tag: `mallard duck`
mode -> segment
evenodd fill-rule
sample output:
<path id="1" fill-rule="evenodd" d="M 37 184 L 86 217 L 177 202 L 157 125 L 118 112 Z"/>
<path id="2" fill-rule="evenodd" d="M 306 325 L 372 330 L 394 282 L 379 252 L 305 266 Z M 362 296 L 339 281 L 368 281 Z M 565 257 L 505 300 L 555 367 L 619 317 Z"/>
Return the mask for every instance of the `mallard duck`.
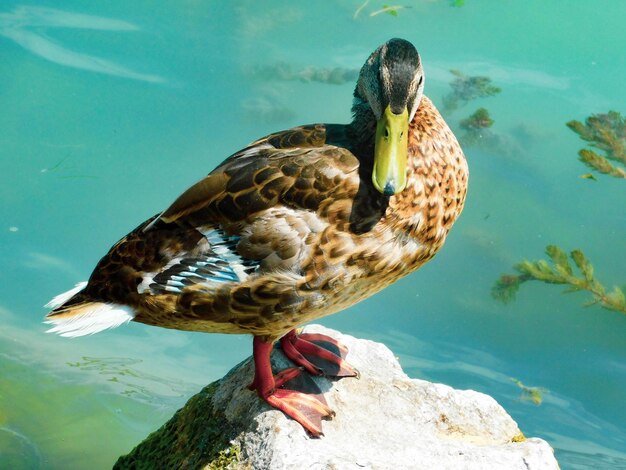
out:
<path id="1" fill-rule="evenodd" d="M 299 422 L 313 437 L 322 434 L 321 420 L 333 414 L 322 396 L 289 389 L 290 381 L 301 374 L 324 374 L 342 377 L 358 374 L 345 360 L 346 347 L 324 335 L 299 333 L 297 326 L 341 310 L 372 295 L 423 265 L 437 253 L 464 205 L 468 178 L 467 164 L 457 140 L 431 101 L 423 95 L 424 77 L 420 56 L 414 46 L 405 40 L 393 38 L 376 49 L 362 67 L 354 93 L 352 122 L 346 125 L 330 124 L 307 125 L 268 135 L 229 157 L 207 176 L 181 194 L 167 209 L 146 221 L 116 243 L 98 263 L 88 281 L 52 299 L 46 321 L 54 326 L 48 331 L 71 337 L 91 334 L 132 321 L 181 330 L 252 335 L 255 373 L 251 386 L 263 400 Z M 278 340 L 286 356 L 298 366 L 273 375 L 269 355 Z"/>

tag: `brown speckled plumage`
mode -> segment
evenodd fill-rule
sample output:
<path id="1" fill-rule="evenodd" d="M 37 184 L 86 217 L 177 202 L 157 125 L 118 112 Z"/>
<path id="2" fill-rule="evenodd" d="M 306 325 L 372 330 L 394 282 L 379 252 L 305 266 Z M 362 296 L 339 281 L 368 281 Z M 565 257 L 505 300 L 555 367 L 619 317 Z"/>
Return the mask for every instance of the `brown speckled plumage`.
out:
<path id="1" fill-rule="evenodd" d="M 377 193 L 366 175 L 371 171 L 371 155 L 353 155 L 347 136 L 349 127 L 333 125 L 304 126 L 268 136 L 229 158 L 205 178 L 190 188 L 158 217 L 149 220 L 118 242 L 96 267 L 86 288 L 73 303 L 92 299 L 130 305 L 136 310 L 135 321 L 174 329 L 227 333 L 248 333 L 277 339 L 295 326 L 341 310 L 375 293 L 418 268 L 435 255 L 462 209 L 466 194 L 468 173 L 464 156 L 454 136 L 430 100 L 424 97 L 410 126 L 408 185 L 402 193 L 390 197 Z M 240 236 L 236 251 L 244 258 L 259 261 L 259 269 L 243 282 L 226 283 L 211 289 L 195 284 L 182 293 L 140 294 L 136 290 L 146 272 L 158 272 L 182 252 L 204 252 L 208 243 L 197 227 L 222 229 L 227 234 Z"/>

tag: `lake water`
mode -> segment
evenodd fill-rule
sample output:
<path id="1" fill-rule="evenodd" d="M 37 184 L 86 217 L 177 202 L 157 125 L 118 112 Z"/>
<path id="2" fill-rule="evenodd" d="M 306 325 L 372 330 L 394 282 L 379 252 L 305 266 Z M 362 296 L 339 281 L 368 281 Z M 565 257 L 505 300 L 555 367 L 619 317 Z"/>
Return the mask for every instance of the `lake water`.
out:
<path id="1" fill-rule="evenodd" d="M 381 11 L 383 1 L 292 2 L 146 1 L 83 2 L 78 0 L 19 2 L 4 0 L 0 7 L 0 279 L 0 469 L 107 469 L 197 392 L 251 353 L 250 337 L 185 333 L 135 324 L 89 337 L 71 340 L 45 334 L 43 303 L 88 277 L 95 263 L 119 237 L 159 210 L 228 155 L 269 132 L 312 122 L 348 122 L 355 72 L 374 48 L 391 37 L 409 38 L 421 52 L 426 74 L 426 92 L 440 108 L 458 69 L 467 76 L 488 76 L 501 93 L 474 100 L 444 114 L 459 136 L 459 122 L 483 106 L 496 121 L 477 144 L 465 146 L 472 176 L 466 209 L 441 253 L 428 265 L 374 297 L 321 323 L 349 334 L 386 343 L 395 353 L 410 376 L 490 393 L 510 412 L 526 435 L 543 437 L 553 446 L 563 469 L 626 468 L 626 315 L 583 305 L 590 299 L 586 293 L 562 294 L 563 287 L 531 282 L 521 288 L 516 301 L 504 306 L 489 295 L 494 281 L 522 259 L 542 259 L 545 246 L 554 242 L 567 250 L 582 249 L 593 262 L 599 279 L 609 287 L 626 283 L 626 189 L 624 181 L 596 173 L 597 181 L 579 177 L 590 171 L 577 160 L 577 152 L 586 145 L 564 123 L 611 110 L 626 112 L 626 2 L 613 0 L 545 1 L 466 0 L 460 7 L 447 0 L 411 0 L 395 15 Z M 514 380 L 543 389 L 543 403 L 533 404 Z"/>

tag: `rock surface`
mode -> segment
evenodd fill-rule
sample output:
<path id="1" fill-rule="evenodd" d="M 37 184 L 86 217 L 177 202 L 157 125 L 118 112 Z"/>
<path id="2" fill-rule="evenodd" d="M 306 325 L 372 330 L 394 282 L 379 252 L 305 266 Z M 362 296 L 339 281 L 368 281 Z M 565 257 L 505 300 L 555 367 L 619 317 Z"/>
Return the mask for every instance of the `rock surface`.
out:
<path id="1" fill-rule="evenodd" d="M 349 348 L 348 361 L 361 372 L 361 377 L 330 380 L 322 377 L 314 379 L 337 414 L 333 420 L 324 422 L 324 438 L 310 439 L 299 424 L 270 408 L 246 387 L 253 376 L 253 365 L 250 359 L 237 366 L 222 379 L 208 386 L 195 396 L 162 427 L 116 463 L 115 468 L 169 468 L 328 469 L 559 469 L 551 447 L 541 439 L 525 438 L 514 421 L 493 398 L 477 392 L 456 390 L 444 385 L 408 378 L 389 349 L 381 344 L 355 338 L 318 326 L 310 326 L 305 330 L 325 333 L 338 339 Z M 275 350 L 272 360 L 275 371 L 292 366 L 279 350 Z"/>

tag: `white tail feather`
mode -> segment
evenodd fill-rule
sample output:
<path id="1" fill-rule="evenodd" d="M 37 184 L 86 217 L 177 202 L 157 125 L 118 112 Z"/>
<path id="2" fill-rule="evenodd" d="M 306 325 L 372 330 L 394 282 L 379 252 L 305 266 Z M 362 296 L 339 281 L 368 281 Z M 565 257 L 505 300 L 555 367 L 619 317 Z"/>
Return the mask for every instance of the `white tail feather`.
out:
<path id="1" fill-rule="evenodd" d="M 53 309 L 58 307 L 62 305 L 79 292 L 84 289 L 87 284 L 87 281 L 77 283 L 75 287 L 68 291 L 60 294 L 56 296 L 43 307 Z"/>
<path id="2" fill-rule="evenodd" d="M 89 335 L 127 323 L 133 319 L 135 315 L 134 311 L 130 307 L 122 305 L 97 302 L 92 302 L 77 307 L 65 313 L 63 313 L 46 318 L 45 323 L 55 325 L 46 332 L 51 333 L 55 333 L 65 337 L 75 337 Z"/>

